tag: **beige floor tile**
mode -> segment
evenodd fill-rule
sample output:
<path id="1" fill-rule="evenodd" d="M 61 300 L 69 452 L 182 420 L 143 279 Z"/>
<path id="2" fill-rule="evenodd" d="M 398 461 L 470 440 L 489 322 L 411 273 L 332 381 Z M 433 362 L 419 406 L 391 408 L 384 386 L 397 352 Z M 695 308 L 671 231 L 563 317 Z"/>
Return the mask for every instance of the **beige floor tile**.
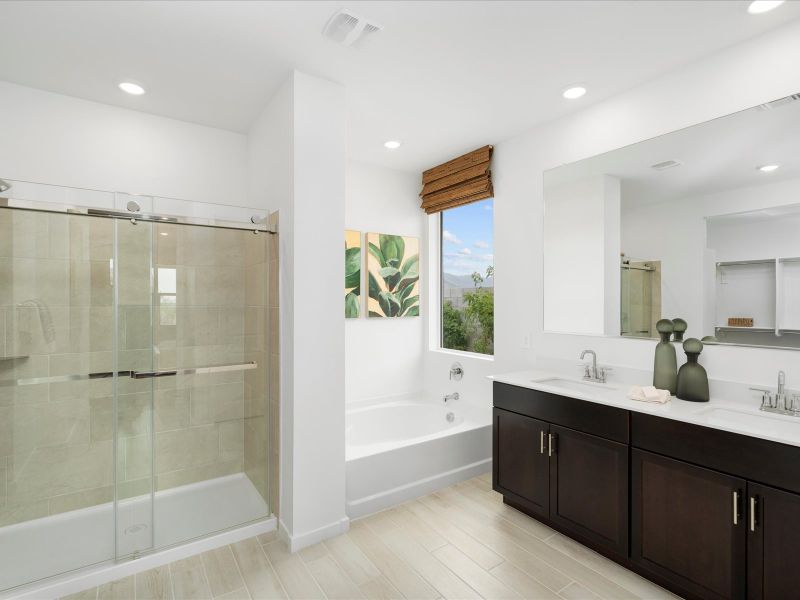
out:
<path id="1" fill-rule="evenodd" d="M 328 550 L 324 543 L 320 542 L 299 551 L 299 554 L 303 560 L 308 561 L 317 559 L 322 557 L 328 554 Z"/>
<path id="2" fill-rule="evenodd" d="M 293 554 L 289 553 L 283 542 L 277 540 L 264 546 L 264 550 L 289 598 L 300 600 L 321 598 L 325 596 L 313 577 L 299 554 Z"/>
<path id="3" fill-rule="evenodd" d="M 201 556 L 209 586 L 213 597 L 221 596 L 245 587 L 245 584 L 240 574 L 231 550 L 230 546 L 225 546 L 203 553 Z"/>
<path id="4" fill-rule="evenodd" d="M 405 598 L 387 579 L 381 576 L 364 583 L 358 586 L 364 596 L 370 600 L 399 600 Z"/>
<path id="5" fill-rule="evenodd" d="M 512 564 L 539 581 L 553 591 L 557 591 L 569 584 L 573 580 L 558 570 L 553 568 L 548 564 L 519 546 L 509 537 L 488 524 L 481 518 L 476 518 L 456 505 L 450 505 L 437 496 L 430 496 L 420 500 L 434 510 L 444 519 L 448 519 Z"/>
<path id="6" fill-rule="evenodd" d="M 406 534 L 410 536 L 425 549 L 429 551 L 433 551 L 446 545 L 447 541 L 437 532 L 402 506 L 388 511 L 387 516 L 396 523 Z"/>
<path id="7" fill-rule="evenodd" d="M 370 558 L 388 580 L 407 598 L 426 600 L 432 600 L 437 598 L 441 595 L 431 586 L 412 568 L 397 557 L 364 523 L 354 521 L 348 534 L 365 554 Z"/>
<path id="8" fill-rule="evenodd" d="M 215 600 L 249 600 L 252 598 L 249 594 L 247 589 L 243 587 L 232 591 L 220 596 L 216 597 Z"/>
<path id="9" fill-rule="evenodd" d="M 326 541 L 325 545 L 328 549 L 332 557 L 343 570 L 346 574 L 356 585 L 360 585 L 380 576 L 381 572 L 374 564 L 362 551 L 348 535 L 342 535 Z"/>
<path id="10" fill-rule="evenodd" d="M 97 600 L 134 600 L 135 594 L 134 575 L 105 584 L 98 587 Z"/>
<path id="11" fill-rule="evenodd" d="M 393 552 L 420 574 L 445 598 L 451 599 L 480 598 L 479 594 L 449 569 L 435 558 L 403 531 L 399 529 L 381 539 Z"/>
<path id="12" fill-rule="evenodd" d="M 562 590 L 561 590 L 560 595 L 566 600 L 600 600 L 599 596 L 579 583 L 574 582 Z"/>
<path id="13" fill-rule="evenodd" d="M 547 540 L 547 544 L 562 553 L 594 570 L 623 587 L 643 598 L 654 599 L 672 599 L 677 598 L 673 594 L 633 572 L 610 560 L 560 533 L 556 534 Z"/>
<path id="14" fill-rule="evenodd" d="M 407 509 L 432 527 L 445 538 L 447 542 L 463 552 L 484 569 L 488 570 L 503 562 L 503 558 L 483 544 L 448 521 L 438 516 L 429 508 L 420 502 L 416 501 L 406 505 Z"/>
<path id="15" fill-rule="evenodd" d="M 168 565 L 163 565 L 135 575 L 136 600 L 172 600 L 173 596 L 172 584 Z"/>
<path id="16" fill-rule="evenodd" d="M 262 544 L 266 544 L 279 539 L 278 530 L 274 530 L 267 533 L 258 536 L 258 541 Z"/>
<path id="17" fill-rule="evenodd" d="M 249 592 L 253 599 L 261 599 L 286 598 L 286 594 L 274 570 L 270 564 L 261 546 L 255 538 L 250 538 L 231 545 L 236 560 Z"/>
<path id="18" fill-rule="evenodd" d="M 468 557 L 453 546 L 447 545 L 433 552 L 434 556 L 475 590 L 484 598 L 511 599 L 520 599 L 520 595 L 487 571 L 483 569 Z"/>
<path id="19" fill-rule="evenodd" d="M 307 563 L 307 567 L 316 581 L 330 600 L 347 600 L 364 597 L 361 592 L 329 555 Z"/>
<path id="20" fill-rule="evenodd" d="M 490 573 L 508 585 L 524 598 L 531 600 L 553 600 L 561 597 L 556 592 L 548 588 L 535 579 L 513 565 L 507 562 L 503 562 L 490 570 Z"/>
<path id="21" fill-rule="evenodd" d="M 210 600 L 212 596 L 206 577 L 202 560 L 199 554 L 191 557 L 174 562 L 169 565 L 172 581 L 175 600 Z"/>

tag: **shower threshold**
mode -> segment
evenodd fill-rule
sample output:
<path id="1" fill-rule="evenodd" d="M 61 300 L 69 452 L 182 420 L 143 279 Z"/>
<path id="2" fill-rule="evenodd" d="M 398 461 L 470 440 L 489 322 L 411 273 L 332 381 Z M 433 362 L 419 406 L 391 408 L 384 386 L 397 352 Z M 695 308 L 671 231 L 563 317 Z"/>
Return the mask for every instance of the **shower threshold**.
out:
<path id="1" fill-rule="evenodd" d="M 162 564 L 186 556 L 274 529 L 276 520 L 266 518 L 270 515 L 268 505 L 244 473 L 226 476 L 156 492 L 151 532 L 150 495 L 119 501 L 118 523 L 119 547 L 123 551 L 149 547 L 154 532 L 154 548 L 167 551 L 146 554 L 136 560 L 114 561 L 114 519 L 113 502 L 29 521 L 0 528 L 0 598 L 20 597 L 43 598 L 60 596 Z"/>

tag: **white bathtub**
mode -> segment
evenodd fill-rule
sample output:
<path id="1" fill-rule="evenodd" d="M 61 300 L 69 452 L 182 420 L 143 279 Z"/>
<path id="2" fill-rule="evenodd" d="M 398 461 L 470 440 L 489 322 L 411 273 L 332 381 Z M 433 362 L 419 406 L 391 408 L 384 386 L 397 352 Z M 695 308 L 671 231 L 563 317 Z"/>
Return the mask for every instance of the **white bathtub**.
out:
<path id="1" fill-rule="evenodd" d="M 376 512 L 405 500 L 419 496 L 488 471 L 491 465 L 491 406 L 478 407 L 461 400 L 453 401 L 447 406 L 440 400 L 418 398 L 414 399 L 370 401 L 348 404 L 346 416 L 346 453 L 347 511 L 349 517 L 353 518 Z"/>

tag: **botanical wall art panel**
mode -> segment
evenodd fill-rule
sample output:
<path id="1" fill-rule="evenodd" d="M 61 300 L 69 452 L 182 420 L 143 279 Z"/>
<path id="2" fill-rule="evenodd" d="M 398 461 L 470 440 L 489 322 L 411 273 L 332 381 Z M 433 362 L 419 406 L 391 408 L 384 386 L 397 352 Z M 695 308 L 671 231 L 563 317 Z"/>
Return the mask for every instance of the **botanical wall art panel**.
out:
<path id="1" fill-rule="evenodd" d="M 368 252 L 367 257 L 368 317 L 406 317 L 419 316 L 419 239 L 415 237 L 372 233 L 367 233 Z"/>
<path id="2" fill-rule="evenodd" d="M 344 288 L 345 300 L 345 318 L 358 318 L 360 315 L 361 297 L 361 267 L 362 263 L 361 244 L 361 231 L 345 230 L 345 284 Z"/>

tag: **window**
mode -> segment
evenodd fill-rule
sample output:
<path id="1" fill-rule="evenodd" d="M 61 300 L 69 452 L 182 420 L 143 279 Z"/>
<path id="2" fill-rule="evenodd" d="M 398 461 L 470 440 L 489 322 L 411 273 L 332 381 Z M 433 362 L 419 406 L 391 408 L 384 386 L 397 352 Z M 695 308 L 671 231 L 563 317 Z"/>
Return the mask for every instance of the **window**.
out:
<path id="1" fill-rule="evenodd" d="M 493 355 L 494 309 L 493 198 L 445 210 L 440 213 L 441 283 L 441 348 Z"/>

